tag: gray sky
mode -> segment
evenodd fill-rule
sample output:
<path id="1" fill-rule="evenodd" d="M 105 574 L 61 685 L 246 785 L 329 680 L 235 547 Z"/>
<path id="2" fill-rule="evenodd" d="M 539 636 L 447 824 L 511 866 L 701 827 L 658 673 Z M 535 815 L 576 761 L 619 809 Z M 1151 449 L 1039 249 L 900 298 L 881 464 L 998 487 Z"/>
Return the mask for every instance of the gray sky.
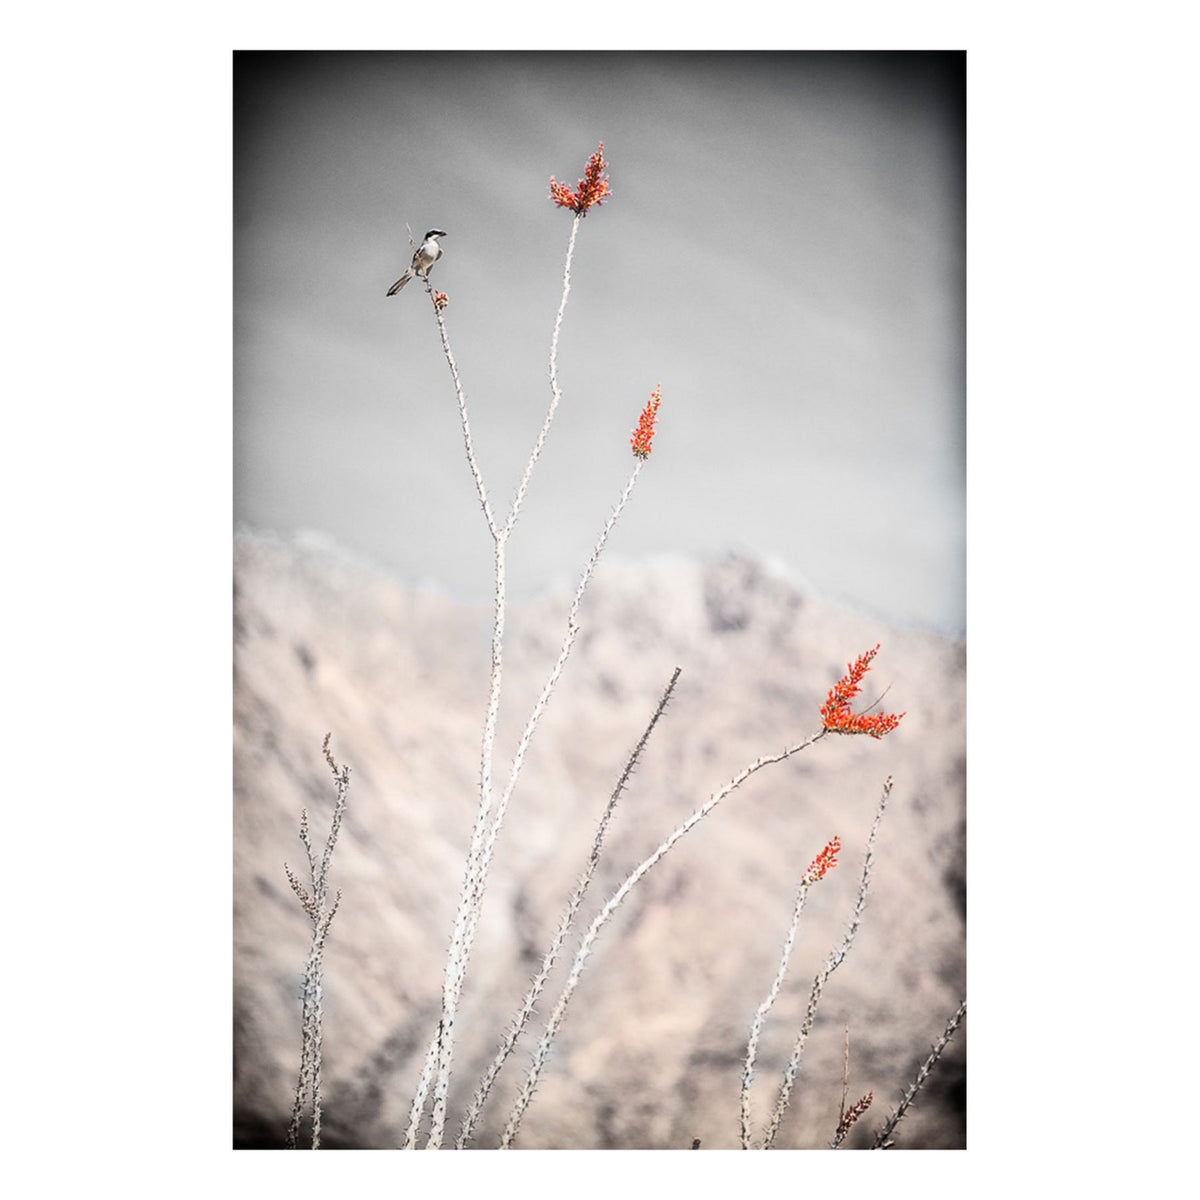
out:
<path id="1" fill-rule="evenodd" d="M 633 465 L 627 439 L 651 390 L 661 382 L 663 400 L 653 454 L 606 553 L 620 557 L 753 551 L 831 599 L 896 620 L 960 633 L 964 628 L 965 234 L 964 57 L 954 54 L 362 54 L 239 54 L 235 61 L 235 519 L 278 530 L 319 529 L 406 579 L 477 602 L 491 596 L 491 548 L 465 462 L 452 384 L 422 284 L 384 296 L 411 256 L 406 227 L 448 231 L 432 281 L 451 296 L 446 319 L 469 405 L 475 448 L 495 510 L 506 511 L 551 396 L 546 366 L 572 215 L 548 201 L 549 176 L 573 184 L 602 140 L 614 196 L 581 223 L 558 359 L 564 397 L 509 548 L 510 594 L 515 601 L 576 578 Z"/>

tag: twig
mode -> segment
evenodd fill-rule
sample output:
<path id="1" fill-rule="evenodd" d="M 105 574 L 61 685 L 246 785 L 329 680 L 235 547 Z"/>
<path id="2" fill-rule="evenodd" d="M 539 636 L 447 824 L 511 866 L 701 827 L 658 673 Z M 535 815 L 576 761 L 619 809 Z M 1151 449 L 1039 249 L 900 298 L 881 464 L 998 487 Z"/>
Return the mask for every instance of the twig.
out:
<path id="1" fill-rule="evenodd" d="M 486 490 L 474 453 L 465 398 L 456 363 L 450 347 L 445 320 L 441 310 L 434 304 L 435 315 L 444 352 L 450 370 L 458 404 L 461 426 L 468 463 L 489 531 L 494 539 L 499 540 L 501 536 L 491 509 Z M 427 274 L 424 278 L 427 292 L 432 298 L 433 290 Z"/>
<path id="2" fill-rule="evenodd" d="M 764 1138 L 763 1149 L 771 1148 L 788 1105 L 805 1045 L 815 1018 L 815 1012 L 824 985 L 844 959 L 856 935 L 865 905 L 873 859 L 873 845 L 893 783 L 890 775 L 885 782 L 868 837 L 864 865 L 855 906 L 847 932 L 813 981 L 806 1014 L 787 1065 L 774 1112 Z"/>
<path id="3" fill-rule="evenodd" d="M 891 1148 L 891 1135 L 899 1121 L 921 1088 L 952 1037 L 965 1013 L 966 1003 L 965 997 L 958 1009 L 949 1020 L 942 1035 L 932 1048 L 930 1054 L 919 1069 L 915 1078 L 906 1091 L 895 1111 L 877 1134 L 872 1149 Z"/>
<path id="4" fill-rule="evenodd" d="M 843 1082 L 842 1094 L 839 1109 L 839 1126 L 845 1117 L 848 1094 L 849 1062 L 849 1025 L 846 1024 L 844 1032 Z"/>
<path id="5" fill-rule="evenodd" d="M 506 537 L 514 525 L 528 486 L 533 469 L 540 455 L 562 394 L 557 375 L 557 359 L 560 330 L 570 289 L 570 274 L 577 234 L 583 216 L 577 214 L 572 224 L 564 268 L 562 292 L 552 334 L 549 363 L 549 376 L 552 398 L 545 418 L 517 489 L 504 530 Z"/>

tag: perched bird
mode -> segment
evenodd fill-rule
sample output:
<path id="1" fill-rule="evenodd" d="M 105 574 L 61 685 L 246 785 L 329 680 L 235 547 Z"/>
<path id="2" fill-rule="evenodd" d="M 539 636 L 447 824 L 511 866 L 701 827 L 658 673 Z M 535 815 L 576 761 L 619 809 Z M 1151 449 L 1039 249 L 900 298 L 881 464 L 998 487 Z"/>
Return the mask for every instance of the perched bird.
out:
<path id="1" fill-rule="evenodd" d="M 426 276 L 434 263 L 441 257 L 443 252 L 437 239 L 448 235 L 443 231 L 434 229 L 427 232 L 421 244 L 414 253 L 410 267 L 388 290 L 387 296 L 396 295 L 417 273 Z"/>

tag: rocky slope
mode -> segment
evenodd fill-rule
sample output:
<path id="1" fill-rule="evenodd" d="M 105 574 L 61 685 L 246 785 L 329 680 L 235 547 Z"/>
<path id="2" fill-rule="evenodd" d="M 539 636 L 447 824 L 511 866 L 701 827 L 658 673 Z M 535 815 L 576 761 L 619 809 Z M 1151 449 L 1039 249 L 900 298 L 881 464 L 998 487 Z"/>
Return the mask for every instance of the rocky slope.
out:
<path id="1" fill-rule="evenodd" d="M 852 950 L 825 988 L 779 1148 L 826 1146 L 837 1122 L 848 1024 L 850 1100 L 873 1088 L 876 1102 L 846 1143 L 868 1144 L 965 993 L 965 649 L 961 642 L 894 628 L 820 604 L 746 558 L 714 563 L 602 564 L 583 605 L 579 641 L 531 746 L 499 843 L 461 1013 L 449 1132 L 523 992 L 585 860 L 604 804 L 677 664 L 683 670 L 673 698 L 620 802 L 582 918 L 586 924 L 626 875 L 670 830 L 744 766 L 819 729 L 818 707 L 851 658 L 882 642 L 863 694 L 908 715 L 886 740 L 829 736 L 787 762 L 761 770 L 675 846 L 602 931 L 516 1145 L 532 1148 L 726 1148 L 739 1145 L 739 1079 L 751 1017 L 773 978 L 801 873 L 834 833 L 844 843 L 840 866 L 811 891 L 786 984 L 764 1030 L 753 1092 L 755 1120 L 767 1118 L 816 973 L 848 925 L 868 832 L 885 777 L 896 781 L 878 837 L 868 906 Z M 330 877 L 343 896 L 325 955 L 325 1146 L 396 1147 L 427 1040 L 437 1017 L 442 972 L 476 800 L 480 730 L 486 695 L 490 614 L 401 586 L 328 546 L 242 532 L 235 543 L 234 830 L 234 1145 L 281 1146 L 291 1109 L 299 1052 L 299 990 L 309 928 L 283 872 L 305 863 L 297 832 L 301 807 L 323 840 L 335 792 L 320 746 L 329 731 L 335 756 L 352 768 L 349 803 Z M 495 771 L 502 787 L 521 728 L 555 658 L 565 629 L 568 594 L 511 614 Z M 965 1146 L 965 1023 L 895 1137 L 899 1148 Z M 476 1145 L 494 1147 L 528 1059 L 519 1046 L 487 1108 Z M 548 1013 L 563 978 L 561 964 L 539 1009 Z"/>

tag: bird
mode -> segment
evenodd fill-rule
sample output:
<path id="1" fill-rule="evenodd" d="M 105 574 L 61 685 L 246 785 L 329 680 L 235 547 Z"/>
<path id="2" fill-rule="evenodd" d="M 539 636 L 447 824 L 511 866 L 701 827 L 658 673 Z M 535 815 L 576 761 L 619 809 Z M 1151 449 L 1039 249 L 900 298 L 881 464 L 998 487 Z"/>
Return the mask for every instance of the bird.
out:
<path id="1" fill-rule="evenodd" d="M 437 239 L 447 236 L 444 230 L 431 229 L 425 234 L 422 242 L 414 253 L 410 267 L 388 290 L 387 295 L 391 296 L 399 292 L 417 273 L 426 276 L 434 263 L 442 256 L 443 252 Z"/>

